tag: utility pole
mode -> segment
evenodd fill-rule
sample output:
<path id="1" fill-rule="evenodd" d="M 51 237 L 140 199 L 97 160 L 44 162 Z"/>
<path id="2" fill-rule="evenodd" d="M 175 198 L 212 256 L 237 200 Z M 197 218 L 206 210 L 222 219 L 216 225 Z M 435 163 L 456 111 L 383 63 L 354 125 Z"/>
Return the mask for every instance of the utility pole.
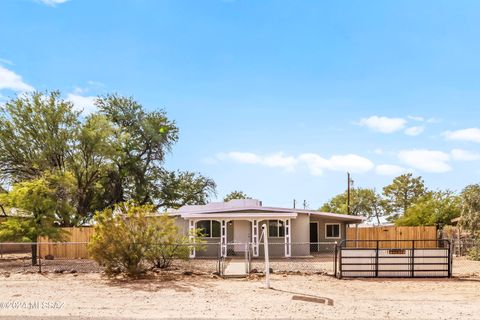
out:
<path id="1" fill-rule="evenodd" d="M 307 205 L 308 207 L 307 202 L 305 199 L 303 202 L 303 209 L 307 209 Z"/>
<path id="2" fill-rule="evenodd" d="M 297 208 L 296 207 L 296 201 L 297 200 L 293 199 L 293 209 Z"/>

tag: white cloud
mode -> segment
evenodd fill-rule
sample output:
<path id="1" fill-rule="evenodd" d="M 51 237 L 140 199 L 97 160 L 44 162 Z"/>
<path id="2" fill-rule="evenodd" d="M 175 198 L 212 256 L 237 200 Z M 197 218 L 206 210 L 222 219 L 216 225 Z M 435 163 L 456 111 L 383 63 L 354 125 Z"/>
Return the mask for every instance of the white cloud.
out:
<path id="1" fill-rule="evenodd" d="M 383 164 L 381 165 L 377 165 L 375 169 L 375 172 L 380 175 L 389 176 L 396 176 L 400 175 L 409 171 L 409 170 L 403 167 L 395 165 Z"/>
<path id="2" fill-rule="evenodd" d="M 0 89 L 7 89 L 12 90 L 16 92 L 22 92 L 33 91 L 34 89 L 32 86 L 24 82 L 21 76 L 10 70 L 0 65 Z"/>
<path id="3" fill-rule="evenodd" d="M 376 148 L 373 152 L 378 155 L 383 155 L 384 153 L 383 149 L 379 148 Z"/>
<path id="4" fill-rule="evenodd" d="M 403 150 L 399 152 L 398 156 L 400 160 L 412 167 L 426 172 L 437 173 L 443 173 L 452 170 L 448 162 L 450 161 L 450 154 L 440 151 L 421 149 L 413 149 L 411 150 Z"/>
<path id="5" fill-rule="evenodd" d="M 105 84 L 99 81 L 90 80 L 86 82 L 88 83 L 88 84 L 92 86 L 99 87 L 104 87 L 105 85 Z"/>
<path id="6" fill-rule="evenodd" d="M 414 126 L 407 128 L 404 132 L 405 134 L 411 136 L 417 136 L 421 134 L 424 130 L 425 128 L 422 126 Z"/>
<path id="7" fill-rule="evenodd" d="M 368 118 L 362 118 L 358 123 L 358 125 L 366 127 L 374 131 L 384 133 L 392 133 L 400 130 L 404 128 L 407 122 L 404 118 L 392 118 L 380 116 L 372 116 Z"/>
<path id="8" fill-rule="evenodd" d="M 418 116 L 408 116 L 409 119 L 416 121 L 421 122 L 425 121 L 424 117 Z"/>
<path id="9" fill-rule="evenodd" d="M 444 132 L 444 136 L 445 136 L 447 140 L 454 140 L 472 142 L 480 143 L 480 128 L 466 128 L 468 129 L 464 129 L 453 131 L 448 131 Z"/>
<path id="10" fill-rule="evenodd" d="M 293 171 L 298 161 L 295 157 L 290 156 L 286 156 L 282 153 L 278 153 L 268 156 L 264 157 L 262 160 L 263 164 L 270 167 L 281 167 L 288 171 Z"/>
<path id="11" fill-rule="evenodd" d="M 216 156 L 220 160 L 224 160 L 228 159 L 233 160 L 237 162 L 249 164 L 258 164 L 270 167 L 279 167 L 284 169 L 287 171 L 294 171 L 298 161 L 295 157 L 291 156 L 287 156 L 282 153 L 276 153 L 271 155 L 267 155 L 263 156 L 248 152 L 230 152 L 226 153 L 221 153 Z"/>
<path id="12" fill-rule="evenodd" d="M 314 175 L 321 175 L 324 170 L 341 171 L 349 171 L 355 173 L 363 173 L 371 170 L 374 166 L 373 162 L 368 159 L 358 155 L 353 154 L 341 155 L 333 155 L 328 159 L 324 158 L 317 154 L 310 153 L 306 153 L 299 156 L 299 160 L 305 162 L 310 171 Z"/>
<path id="13" fill-rule="evenodd" d="M 0 58 L 0 63 L 11 65 L 13 65 L 13 62 L 10 60 L 2 58 Z"/>
<path id="14" fill-rule="evenodd" d="M 480 160 L 480 153 L 470 151 L 461 149 L 453 149 L 451 152 L 452 157 L 454 160 L 463 161 L 471 161 Z"/>
<path id="15" fill-rule="evenodd" d="M 80 111 L 82 111 L 83 114 L 87 115 L 96 111 L 96 108 L 94 104 L 96 97 L 94 96 L 83 96 L 74 92 L 75 93 L 70 93 L 68 94 L 66 99 L 72 102 L 74 105 L 75 110 Z"/>
<path id="16" fill-rule="evenodd" d="M 356 173 L 360 173 L 368 171 L 372 169 L 375 165 L 368 159 L 355 154 L 341 155 L 334 155 L 327 159 L 315 153 L 305 153 L 298 156 L 292 156 L 281 153 L 277 153 L 269 155 L 260 155 L 248 152 L 230 152 L 226 153 L 219 153 L 216 158 L 219 160 L 232 160 L 240 163 L 261 165 L 269 167 L 278 167 L 290 172 L 294 171 L 300 164 L 304 164 L 309 170 L 312 175 L 321 175 L 325 170 L 338 171 L 348 171 Z"/>
<path id="17" fill-rule="evenodd" d="M 425 121 L 428 123 L 438 123 L 442 122 L 442 119 L 436 118 L 430 118 Z"/>
<path id="18" fill-rule="evenodd" d="M 54 7 L 55 6 L 59 4 L 65 3 L 66 2 L 70 0 L 37 0 L 40 2 L 46 5 Z"/>

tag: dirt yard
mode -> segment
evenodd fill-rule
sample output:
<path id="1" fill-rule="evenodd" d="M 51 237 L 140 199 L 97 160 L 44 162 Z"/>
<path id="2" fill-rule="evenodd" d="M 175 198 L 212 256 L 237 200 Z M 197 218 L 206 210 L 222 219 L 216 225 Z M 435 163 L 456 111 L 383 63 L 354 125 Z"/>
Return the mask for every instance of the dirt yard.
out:
<path id="1" fill-rule="evenodd" d="M 226 280 L 205 276 L 164 276 L 163 280 L 155 279 L 128 281 L 113 281 L 102 278 L 100 274 L 13 274 L 7 277 L 0 275 L 0 317 L 24 319 L 29 315 L 34 319 L 59 319 L 69 316 L 118 319 L 125 318 L 151 319 L 156 318 L 296 318 L 341 319 L 478 319 L 480 312 L 480 282 L 459 280 L 339 280 L 326 276 L 273 275 L 271 281 L 273 289 L 264 289 L 263 278 Z"/>

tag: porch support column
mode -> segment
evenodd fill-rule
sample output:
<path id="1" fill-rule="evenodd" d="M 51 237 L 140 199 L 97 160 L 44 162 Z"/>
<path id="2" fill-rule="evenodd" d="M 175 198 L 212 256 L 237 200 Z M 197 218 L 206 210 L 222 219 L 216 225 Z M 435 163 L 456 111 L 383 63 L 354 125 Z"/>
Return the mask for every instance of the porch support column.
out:
<path id="1" fill-rule="evenodd" d="M 221 225 L 221 241 L 220 245 L 221 245 L 220 249 L 221 251 L 220 253 L 221 257 L 226 257 L 227 255 L 227 220 L 222 220 L 220 221 Z"/>
<path id="2" fill-rule="evenodd" d="M 252 253 L 253 257 L 258 257 L 259 255 L 259 250 L 258 231 L 258 220 L 254 219 L 253 221 L 252 219 Z"/>
<path id="3" fill-rule="evenodd" d="M 291 219 L 286 219 L 282 222 L 284 223 L 284 227 L 285 233 L 284 231 L 285 245 L 285 257 L 291 257 Z"/>
<path id="4" fill-rule="evenodd" d="M 196 221 L 192 219 L 190 219 L 188 220 L 189 226 L 189 243 L 194 245 L 190 247 L 190 251 L 189 256 L 191 258 L 195 258 L 196 251 L 195 250 L 195 237 Z"/>

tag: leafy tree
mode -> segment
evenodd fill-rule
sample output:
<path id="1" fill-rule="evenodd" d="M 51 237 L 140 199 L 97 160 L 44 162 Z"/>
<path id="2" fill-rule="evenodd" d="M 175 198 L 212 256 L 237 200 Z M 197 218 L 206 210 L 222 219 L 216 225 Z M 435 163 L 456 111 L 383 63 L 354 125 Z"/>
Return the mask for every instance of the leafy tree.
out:
<path id="1" fill-rule="evenodd" d="M 112 140 L 114 130 L 112 125 L 104 116 L 98 115 L 92 115 L 83 123 L 78 133 L 75 147 L 76 151 L 70 161 L 70 169 L 76 181 L 78 192 L 78 196 L 76 206 L 77 211 L 75 215 L 72 219 L 72 225 L 80 225 L 90 220 L 93 216 L 93 212 L 103 209 L 111 204 L 110 199 L 111 190 L 108 185 L 102 185 L 102 182 L 107 180 L 109 176 L 114 175 L 115 168 L 112 163 L 111 159 L 116 155 Z"/>
<path id="2" fill-rule="evenodd" d="M 235 190 L 225 196 L 223 201 L 226 202 L 227 202 L 234 199 L 247 199 L 251 198 L 247 196 L 243 191 Z"/>
<path id="3" fill-rule="evenodd" d="M 39 237 L 47 237 L 52 240 L 61 240 L 64 235 L 60 229 L 56 227 L 57 217 L 59 213 L 63 214 L 65 210 L 69 210 L 61 199 L 57 201 L 57 190 L 51 185 L 57 183 L 60 178 L 54 175 L 49 176 L 22 182 L 15 184 L 10 192 L 1 195 L 0 202 L 23 212 L 19 217 L 10 217 L 4 222 L 0 224 L 0 241 L 31 242 L 36 242 Z M 36 251 L 36 244 L 32 244 L 32 264 L 36 266 L 37 260 Z"/>
<path id="4" fill-rule="evenodd" d="M 395 178 L 391 184 L 383 188 L 383 194 L 387 204 L 387 213 L 390 214 L 389 220 L 394 221 L 407 212 L 408 208 L 423 196 L 424 196 L 427 190 L 424 185 L 424 182 L 421 177 L 414 177 L 410 172 L 409 174 L 405 174 Z"/>
<path id="5" fill-rule="evenodd" d="M 461 199 L 461 223 L 466 230 L 470 232 L 472 236 L 476 237 L 480 236 L 480 184 L 473 184 L 475 185 L 470 185 L 465 188 L 460 195 Z"/>
<path id="6" fill-rule="evenodd" d="M 78 113 L 74 111 L 71 103 L 60 99 L 58 90 L 47 94 L 37 92 L 22 96 L 7 102 L 4 107 L 0 116 L 0 178 L 5 181 L 13 183 L 30 179 L 35 179 L 39 177 L 46 171 L 65 170 L 67 160 L 72 152 L 71 148 L 79 126 Z"/>
<path id="7" fill-rule="evenodd" d="M 14 183 L 33 181 L 44 178 L 48 178 L 48 186 L 55 195 L 57 205 L 56 212 L 60 225 L 65 226 L 74 225 L 75 221 L 82 220 L 77 217 L 71 217 L 72 208 L 77 208 L 77 197 L 81 194 L 77 191 L 75 178 L 70 171 L 71 163 L 77 152 L 77 141 L 81 126 L 78 112 L 74 111 L 72 103 L 61 99 L 58 90 L 50 93 L 37 92 L 24 95 L 7 102 L 0 117 L 0 179 L 9 184 Z"/>
<path id="8" fill-rule="evenodd" d="M 141 204 L 151 203 L 155 200 L 151 196 L 157 191 L 155 181 L 161 171 L 165 155 L 178 139 L 178 129 L 175 124 L 167 118 L 164 111 L 145 112 L 142 106 L 132 98 L 128 98 L 115 95 L 109 95 L 96 100 L 96 105 L 100 111 L 112 124 L 115 129 L 112 142 L 116 150 L 115 155 L 112 159 L 118 173 L 110 182 L 113 187 L 112 204 L 128 200 L 133 200 Z"/>
<path id="9" fill-rule="evenodd" d="M 173 171 L 161 171 L 159 175 L 157 175 L 157 188 L 154 194 L 157 201 L 156 206 L 166 208 L 178 208 L 187 205 L 204 204 L 208 203 L 210 196 L 215 194 L 216 183 L 212 179 L 205 177 L 200 174 L 196 174 L 191 172 Z"/>
<path id="10" fill-rule="evenodd" d="M 0 116 L 0 180 L 9 185 L 20 182 L 32 181 L 54 173 L 49 184 L 59 204 L 55 212 L 60 226 L 75 226 L 90 221 L 95 211 L 101 210 L 127 200 L 133 200 L 141 204 L 152 204 L 165 207 L 177 207 L 186 204 L 204 204 L 215 191 L 215 183 L 209 178 L 190 172 L 169 172 L 163 168 L 165 155 L 178 139 L 178 129 L 173 122 L 168 119 L 164 111 L 146 112 L 142 106 L 133 99 L 114 95 L 98 98 L 96 102 L 99 112 L 83 119 L 70 102 L 61 99 L 58 90 L 50 93 L 37 92 L 19 97 L 7 102 Z"/>
<path id="11" fill-rule="evenodd" d="M 428 192 L 419 199 L 408 208 L 406 213 L 395 221 L 396 225 L 403 226 L 431 226 L 440 224 L 445 225 L 450 224 L 452 219 L 460 216 L 461 211 L 460 198 L 450 191 L 437 191 L 435 192 Z"/>
<path id="12" fill-rule="evenodd" d="M 351 189 L 350 196 L 350 214 L 352 215 L 363 216 L 370 220 L 375 218 L 379 224 L 380 223 L 380 219 L 384 214 L 384 209 L 385 205 L 384 202 L 374 189 L 354 188 L 356 189 Z M 348 213 L 347 203 L 348 193 L 346 190 L 345 192 L 334 197 L 320 208 L 320 211 L 344 214 Z"/>

